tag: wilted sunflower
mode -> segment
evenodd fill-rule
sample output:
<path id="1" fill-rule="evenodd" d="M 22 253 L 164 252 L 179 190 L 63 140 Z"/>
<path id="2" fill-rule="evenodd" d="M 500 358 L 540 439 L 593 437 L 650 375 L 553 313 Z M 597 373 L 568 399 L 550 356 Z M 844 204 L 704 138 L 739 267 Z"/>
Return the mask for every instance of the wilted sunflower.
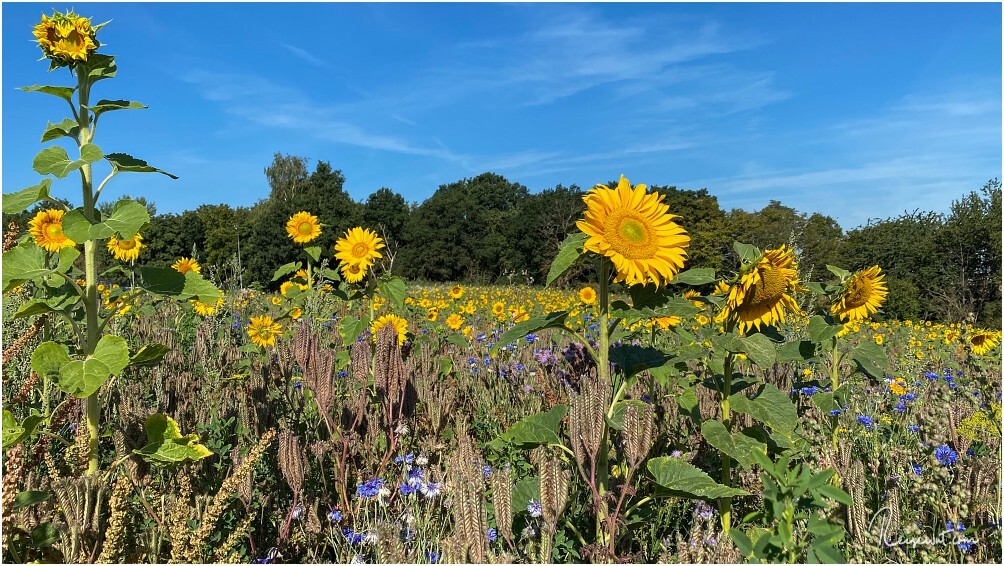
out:
<path id="1" fill-rule="evenodd" d="M 358 227 L 347 230 L 344 236 L 337 241 L 335 247 L 336 252 L 335 257 L 343 263 L 353 264 L 368 268 L 376 259 L 384 257 L 377 250 L 382 249 L 384 245 L 382 240 L 374 231 Z"/>
<path id="2" fill-rule="evenodd" d="M 578 295 L 581 302 L 587 305 L 592 305 L 596 303 L 597 299 L 597 292 L 592 287 L 588 286 L 579 290 Z"/>
<path id="3" fill-rule="evenodd" d="M 283 330 L 282 326 L 278 323 L 274 322 L 270 316 L 263 315 L 256 317 L 251 317 L 247 332 L 252 342 L 259 347 L 270 347 L 275 345 L 276 338 Z"/>
<path id="4" fill-rule="evenodd" d="M 397 334 L 398 341 L 398 345 L 403 345 L 405 341 L 408 328 L 407 320 L 394 314 L 387 314 L 376 319 L 371 326 L 371 332 L 374 342 L 379 334 L 380 330 L 387 326 L 393 327 Z"/>
<path id="5" fill-rule="evenodd" d="M 201 273 L 201 266 L 195 259 L 182 257 L 174 263 L 171 267 L 181 273 L 184 274 L 190 271 L 197 273 Z"/>
<path id="6" fill-rule="evenodd" d="M 671 280 L 683 266 L 690 240 L 684 229 L 672 220 L 679 217 L 668 213 L 669 207 L 663 203 L 664 196 L 657 193 L 646 194 L 646 185 L 638 185 L 633 189 L 623 174 L 616 189 L 611 189 L 604 185 L 598 185 L 583 197 L 586 207 L 584 218 L 576 223 L 577 227 L 588 236 L 584 249 L 610 258 L 617 272 L 615 282 L 625 282 L 630 285 L 652 283 L 658 286 Z"/>
<path id="7" fill-rule="evenodd" d="M 720 323 L 730 319 L 735 321 L 740 332 L 745 332 L 755 327 L 759 330 L 763 326 L 769 326 L 785 320 L 784 313 L 785 309 L 798 313 L 800 309 L 788 292 L 801 289 L 798 283 L 797 270 L 791 248 L 783 245 L 778 249 L 767 250 L 755 265 L 751 265 L 745 268 L 737 282 L 731 286 L 723 308 L 715 320 Z"/>
<path id="8" fill-rule="evenodd" d="M 66 247 L 73 247 L 77 244 L 64 235 L 62 225 L 64 211 L 57 209 L 39 211 L 29 223 L 29 232 L 38 246 L 50 252 L 57 252 Z"/>
<path id="9" fill-rule="evenodd" d="M 43 14 L 40 22 L 34 27 L 33 34 L 46 57 L 61 65 L 71 64 L 77 61 L 86 61 L 89 55 L 99 47 L 96 37 L 97 28 L 92 26 L 89 19 L 78 16 L 71 11 L 66 14 L 55 12 L 51 19 Z"/>
<path id="10" fill-rule="evenodd" d="M 995 332 L 984 330 L 975 330 L 969 337 L 969 343 L 974 354 L 982 356 L 992 350 L 1000 341 L 1000 335 Z"/>
<path id="11" fill-rule="evenodd" d="M 357 283 L 363 280 L 367 272 L 367 268 L 358 264 L 348 263 L 342 263 L 340 267 L 340 272 L 345 281 L 349 283 Z"/>
<path id="12" fill-rule="evenodd" d="M 863 321 L 876 312 L 881 305 L 885 302 L 888 292 L 881 269 L 877 266 L 873 266 L 854 273 L 848 280 L 841 295 L 831 307 L 831 313 L 846 321 Z"/>
<path id="13" fill-rule="evenodd" d="M 288 221 L 286 225 L 286 231 L 290 238 L 296 243 L 308 243 L 320 236 L 321 232 L 321 228 L 317 217 L 305 211 L 301 211 L 294 214 Z"/>
<path id="14" fill-rule="evenodd" d="M 137 233 L 132 239 L 124 240 L 120 240 L 114 236 L 110 237 L 107 243 L 107 248 L 113 255 L 117 259 L 121 261 L 134 261 L 139 258 L 140 251 L 144 246 L 141 235 Z"/>

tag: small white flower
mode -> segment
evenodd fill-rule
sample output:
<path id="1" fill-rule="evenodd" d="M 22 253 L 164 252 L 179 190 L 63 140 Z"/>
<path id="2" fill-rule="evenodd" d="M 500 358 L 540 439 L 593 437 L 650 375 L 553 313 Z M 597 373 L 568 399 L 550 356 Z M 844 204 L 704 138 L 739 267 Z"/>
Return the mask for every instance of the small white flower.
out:
<path id="1" fill-rule="evenodd" d="M 370 531 L 366 533 L 364 539 L 364 543 L 372 546 L 376 544 L 378 540 L 378 536 L 376 532 Z"/>
<path id="2" fill-rule="evenodd" d="M 407 424 L 402 422 L 395 430 L 395 433 L 399 435 L 407 435 L 409 431 L 409 426 L 408 428 Z"/>
<path id="3" fill-rule="evenodd" d="M 415 462 L 418 466 L 422 467 L 427 465 L 429 461 L 427 456 L 423 454 L 419 454 L 416 458 Z"/>
<path id="4" fill-rule="evenodd" d="M 360 554 L 356 554 L 352 559 L 350 563 L 353 564 L 365 564 L 366 562 L 365 557 Z"/>

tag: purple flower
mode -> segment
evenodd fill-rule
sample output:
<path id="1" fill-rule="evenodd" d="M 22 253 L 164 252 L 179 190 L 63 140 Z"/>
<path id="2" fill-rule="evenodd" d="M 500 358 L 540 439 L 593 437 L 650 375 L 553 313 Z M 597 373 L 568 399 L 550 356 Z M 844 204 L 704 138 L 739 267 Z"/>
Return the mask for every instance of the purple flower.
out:
<path id="1" fill-rule="evenodd" d="M 838 416 L 843 412 L 839 409 L 833 409 L 829 411 L 829 413 L 830 415 L 836 417 L 834 416 Z"/>
<path id="2" fill-rule="evenodd" d="M 420 487 L 421 492 L 425 497 L 430 499 L 440 494 L 442 485 L 441 486 L 441 482 L 431 482 L 425 483 Z"/>
<path id="3" fill-rule="evenodd" d="M 527 506 L 527 510 L 531 517 L 537 518 L 542 516 L 542 507 L 541 502 L 535 500 L 531 500 Z"/>
<path id="4" fill-rule="evenodd" d="M 433 551 L 430 551 L 426 553 L 426 558 L 428 559 L 429 563 L 434 564 L 438 562 L 440 558 L 440 554 Z"/>
<path id="5" fill-rule="evenodd" d="M 373 478 L 357 486 L 357 496 L 361 498 L 371 498 L 377 496 L 384 482 L 383 478 Z"/>
<path id="6" fill-rule="evenodd" d="M 482 468 L 482 473 L 484 478 L 489 478 L 492 476 L 493 470 L 491 466 L 486 464 Z"/>
<path id="7" fill-rule="evenodd" d="M 908 425 L 908 430 L 915 433 L 919 432 L 919 426 L 915 424 Z"/>
<path id="8" fill-rule="evenodd" d="M 408 483 L 401 483 L 399 487 L 400 493 L 401 491 L 402 496 L 407 496 L 413 494 L 418 489 Z"/>

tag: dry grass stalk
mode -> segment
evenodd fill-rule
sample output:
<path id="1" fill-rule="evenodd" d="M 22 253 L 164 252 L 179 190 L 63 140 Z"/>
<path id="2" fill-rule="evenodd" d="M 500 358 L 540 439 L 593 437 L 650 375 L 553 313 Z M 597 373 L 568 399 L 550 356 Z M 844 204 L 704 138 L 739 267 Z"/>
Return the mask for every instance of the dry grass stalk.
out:
<path id="1" fill-rule="evenodd" d="M 98 563 L 116 563 L 121 559 L 125 546 L 128 524 L 128 496 L 132 489 L 132 484 L 127 477 L 122 476 L 117 479 L 113 486 L 110 501 L 110 516 L 102 545 L 102 551 L 98 559 Z"/>
<path id="2" fill-rule="evenodd" d="M 283 430 L 279 435 L 279 440 L 278 459 L 281 472 L 289 485 L 295 494 L 301 493 L 305 476 L 304 457 L 299 442 L 298 437 L 288 430 Z"/>
<path id="3" fill-rule="evenodd" d="M 15 516 L 13 509 L 15 497 L 23 483 L 23 478 L 25 459 L 25 449 L 23 444 L 19 444 L 8 450 L 3 466 L 2 483 L 2 522 L 3 540 L 2 544 L 5 549 L 7 545 L 7 535 L 14 526 Z"/>
<path id="4" fill-rule="evenodd" d="M 653 444 L 654 415 L 652 406 L 648 403 L 641 407 L 630 403 L 625 410 L 623 420 L 624 441 L 623 448 L 629 464 L 631 468 L 637 468 L 645 459 Z"/>
<path id="5" fill-rule="evenodd" d="M 35 320 L 25 333 L 3 350 L 2 357 L 2 363 L 6 364 L 29 343 L 42 328 L 48 315 L 42 315 L 35 319 Z"/>
<path id="6" fill-rule="evenodd" d="M 214 558 L 216 562 L 224 562 L 234 552 L 237 547 L 249 534 L 251 525 L 257 515 L 249 512 L 238 524 L 232 532 L 214 554 Z"/>
<path id="7" fill-rule="evenodd" d="M 484 563 L 488 553 L 487 528 L 487 516 L 483 500 L 484 480 L 482 469 L 483 458 L 470 437 L 466 422 L 459 422 L 457 428 L 457 446 L 450 458 L 448 468 L 453 502 L 451 509 L 454 516 L 457 541 L 463 546 L 467 559 L 473 562 Z"/>
<path id="8" fill-rule="evenodd" d="M 60 532 L 63 546 L 63 554 L 68 561 L 83 562 L 91 562 L 94 558 L 93 554 L 96 550 L 96 538 L 102 530 L 101 519 L 101 508 L 107 494 L 105 485 L 94 474 L 77 478 L 62 478 L 53 482 L 52 487 L 58 507 L 62 510 L 66 525 L 66 529 Z"/>
<path id="9" fill-rule="evenodd" d="M 512 519 L 513 515 L 512 502 L 512 491 L 514 483 L 511 468 L 508 464 L 496 470 L 491 479 L 493 504 L 498 533 L 502 535 L 507 542 L 512 543 Z"/>

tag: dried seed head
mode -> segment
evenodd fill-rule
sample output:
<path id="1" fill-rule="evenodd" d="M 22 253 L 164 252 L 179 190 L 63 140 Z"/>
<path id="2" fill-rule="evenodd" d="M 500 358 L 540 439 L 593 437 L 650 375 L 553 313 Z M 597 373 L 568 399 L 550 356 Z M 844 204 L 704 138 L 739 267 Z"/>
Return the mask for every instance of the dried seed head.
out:
<path id="1" fill-rule="evenodd" d="M 652 446 L 654 419 L 652 406 L 646 403 L 641 406 L 631 403 L 626 406 L 623 417 L 624 451 L 629 464 L 633 468 L 638 467 L 644 460 Z"/>
<path id="2" fill-rule="evenodd" d="M 279 445 L 278 456 L 280 469 L 289 486 L 293 489 L 294 493 L 300 493 L 303 485 L 305 474 L 303 454 L 297 437 L 288 430 L 283 430 L 279 435 Z"/>

